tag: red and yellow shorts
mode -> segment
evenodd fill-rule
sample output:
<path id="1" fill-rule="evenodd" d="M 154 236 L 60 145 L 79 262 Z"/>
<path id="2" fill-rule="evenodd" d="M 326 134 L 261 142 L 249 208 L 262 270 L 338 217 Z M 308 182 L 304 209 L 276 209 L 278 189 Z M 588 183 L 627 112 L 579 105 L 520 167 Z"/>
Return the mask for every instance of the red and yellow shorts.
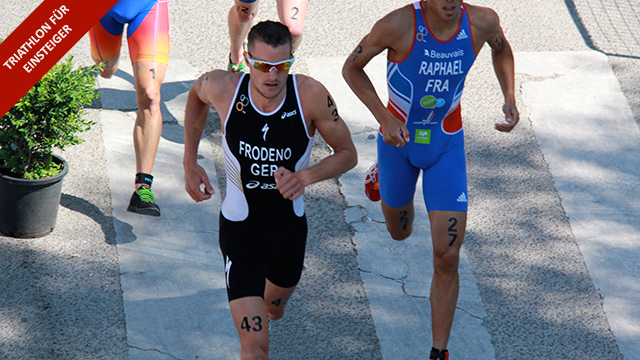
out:
<path id="1" fill-rule="evenodd" d="M 124 25 L 128 23 L 127 36 L 129 51 L 132 63 L 144 61 L 158 62 L 168 64 L 170 41 L 167 0 L 121 0 L 89 31 L 92 55 L 94 59 L 103 60 L 109 60 L 119 55 Z"/>

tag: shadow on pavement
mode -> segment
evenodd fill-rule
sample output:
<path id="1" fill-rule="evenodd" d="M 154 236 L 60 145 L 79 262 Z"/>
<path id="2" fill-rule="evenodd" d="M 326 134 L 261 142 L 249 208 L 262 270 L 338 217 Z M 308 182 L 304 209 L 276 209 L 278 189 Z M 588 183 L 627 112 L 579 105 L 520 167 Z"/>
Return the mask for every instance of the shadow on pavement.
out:
<path id="1" fill-rule="evenodd" d="M 465 245 L 487 314 L 484 324 L 491 335 L 496 349 L 504 349 L 498 358 L 505 359 L 530 358 L 533 349 L 544 356 L 555 349 L 562 349 L 564 356 L 574 359 L 623 359 L 603 309 L 603 300 L 592 280 L 565 212 L 553 178 L 549 172 L 541 150 L 531 143 L 536 141 L 524 123 L 516 134 L 509 138 L 509 146 L 500 145 L 479 136 L 471 135 L 467 147 L 469 173 L 470 203 L 469 220 Z M 473 134 L 472 128 L 480 132 L 477 123 L 466 123 L 467 134 Z M 593 154 L 593 161 L 605 161 L 606 154 Z M 612 199 L 611 204 L 620 204 Z"/>
<path id="2" fill-rule="evenodd" d="M 67 209 L 80 213 L 90 218 L 100 225 L 105 237 L 105 241 L 111 245 L 116 245 L 116 236 L 115 227 L 117 226 L 120 233 L 120 238 L 118 239 L 120 243 L 129 243 L 135 241 L 137 238 L 133 232 L 133 228 L 132 226 L 110 216 L 105 215 L 98 207 L 86 200 L 69 194 L 62 194 L 60 204 Z"/>
<path id="3" fill-rule="evenodd" d="M 591 48 L 609 55 L 636 59 L 640 59 L 640 2 L 633 0 L 565 0 L 568 10 L 587 45 Z"/>

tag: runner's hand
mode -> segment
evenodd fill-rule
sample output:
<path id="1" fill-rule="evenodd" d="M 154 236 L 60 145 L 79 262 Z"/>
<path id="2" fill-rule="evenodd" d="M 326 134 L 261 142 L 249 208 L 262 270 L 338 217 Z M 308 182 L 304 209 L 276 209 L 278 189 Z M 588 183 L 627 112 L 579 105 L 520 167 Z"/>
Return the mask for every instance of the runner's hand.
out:
<path id="1" fill-rule="evenodd" d="M 394 116 L 387 110 L 384 119 L 378 119 L 381 125 L 383 136 L 383 140 L 388 144 L 400 148 L 410 141 L 410 136 L 409 131 L 405 124 Z"/>
<path id="2" fill-rule="evenodd" d="M 215 192 L 204 169 L 200 165 L 196 164 L 193 166 L 185 167 L 185 189 L 192 199 L 198 202 L 210 199 Z M 204 188 L 200 187 L 204 184 Z"/>
<path id="3" fill-rule="evenodd" d="M 495 123 L 495 127 L 498 131 L 505 132 L 510 132 L 517 124 L 519 120 L 519 114 L 517 108 L 514 104 L 509 103 L 505 103 L 503 107 L 503 111 L 505 114 L 506 125 L 505 123 Z"/>
<path id="4" fill-rule="evenodd" d="M 281 166 L 277 170 L 274 175 L 276 182 L 276 186 L 285 199 L 294 200 L 301 196 L 304 192 L 305 188 L 295 174 L 285 168 Z"/>

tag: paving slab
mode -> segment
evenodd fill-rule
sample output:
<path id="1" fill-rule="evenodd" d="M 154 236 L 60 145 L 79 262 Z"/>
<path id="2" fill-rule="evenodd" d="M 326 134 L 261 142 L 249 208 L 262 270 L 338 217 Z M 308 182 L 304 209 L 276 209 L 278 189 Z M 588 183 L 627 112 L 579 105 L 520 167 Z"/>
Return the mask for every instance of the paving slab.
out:
<path id="1" fill-rule="evenodd" d="M 127 59 L 122 59 L 119 72 L 111 79 L 100 79 L 103 107 L 108 110 L 101 111 L 107 171 L 109 176 L 121 272 L 121 280 L 126 318 L 130 359 L 156 359 L 160 357 L 189 359 L 239 358 L 239 342 L 229 313 L 220 251 L 217 243 L 219 198 L 199 204 L 194 203 L 184 190 L 182 165 L 183 147 L 183 119 L 187 93 L 192 80 L 197 76 L 196 71 L 184 61 L 174 60 L 168 70 L 162 89 L 163 134 L 159 145 L 154 168 L 154 194 L 163 214 L 158 218 L 137 215 L 126 211 L 133 188 L 135 165 L 132 132 L 136 114 L 135 94 L 131 66 Z M 214 189 L 218 189 L 215 166 L 211 156 L 211 144 L 205 139 L 199 146 L 199 162 L 210 175 Z"/>
<path id="2" fill-rule="evenodd" d="M 530 117 L 539 143 L 553 176 L 564 207 L 594 283 L 604 299 L 604 309 L 618 344 L 626 359 L 640 359 L 640 200 L 631 190 L 640 187 L 640 132 L 633 118 L 631 110 L 604 54 L 593 51 L 579 52 L 517 53 L 518 73 L 530 76 L 530 80 L 522 85 L 523 102 Z"/>

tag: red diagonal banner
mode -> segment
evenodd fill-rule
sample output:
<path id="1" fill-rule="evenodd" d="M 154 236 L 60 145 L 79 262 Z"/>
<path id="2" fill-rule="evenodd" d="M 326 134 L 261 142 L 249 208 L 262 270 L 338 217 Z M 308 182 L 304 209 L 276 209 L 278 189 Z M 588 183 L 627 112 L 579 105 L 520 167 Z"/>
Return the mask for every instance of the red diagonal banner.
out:
<path id="1" fill-rule="evenodd" d="M 44 0 L 33 13 L 0 44 L 0 78 L 2 82 L 0 89 L 0 114 L 4 115 L 54 65 L 116 4 L 119 0 L 103 0 L 97 1 L 75 0 Z"/>

